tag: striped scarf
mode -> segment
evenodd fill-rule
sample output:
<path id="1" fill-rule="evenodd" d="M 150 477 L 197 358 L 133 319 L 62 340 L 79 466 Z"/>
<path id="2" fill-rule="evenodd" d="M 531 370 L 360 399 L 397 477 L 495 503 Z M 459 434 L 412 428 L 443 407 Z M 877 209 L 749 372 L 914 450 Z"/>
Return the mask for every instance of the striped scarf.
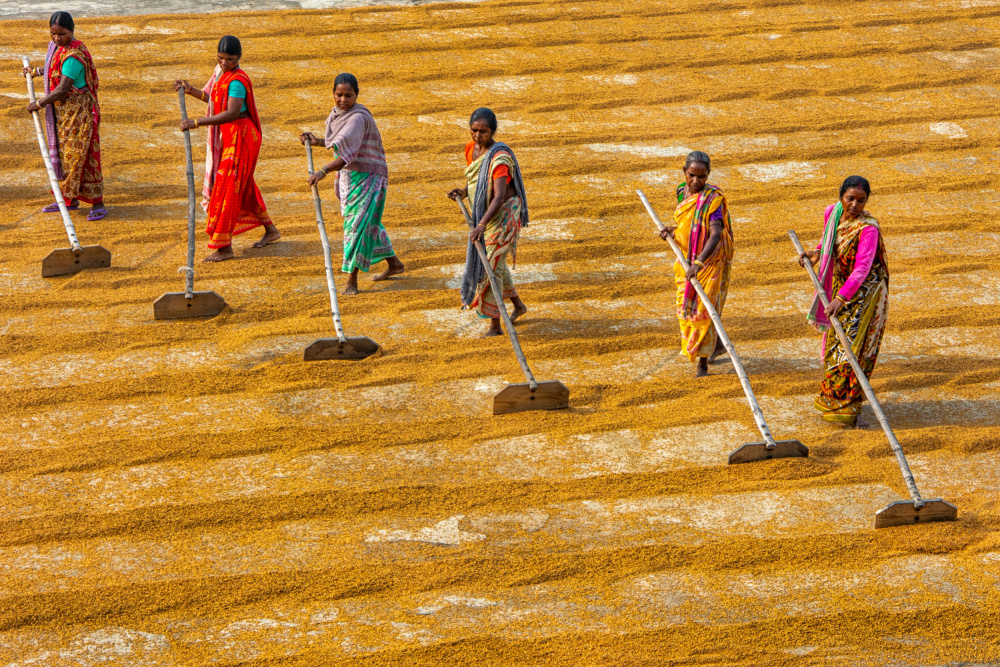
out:
<path id="1" fill-rule="evenodd" d="M 709 221 L 711 206 L 716 197 L 723 196 L 719 187 L 707 183 L 698 195 L 689 236 L 687 261 L 690 265 L 698 256 L 704 248 L 710 234 Z M 698 311 L 699 296 L 689 280 L 685 287 L 683 310 L 685 317 L 693 317 Z M 724 222 L 725 231 L 732 237 L 731 225 L 728 209 L 724 200 L 721 206 Z M 678 185 L 677 193 L 678 205 L 684 201 L 685 184 Z"/>
<path id="2" fill-rule="evenodd" d="M 865 211 L 857 219 L 849 219 L 841 224 L 844 211 L 843 204 L 839 201 L 827 209 L 823 236 L 820 247 L 821 253 L 819 265 L 818 278 L 829 301 L 833 296 L 833 287 L 834 269 L 838 256 L 842 255 L 868 225 L 879 228 L 878 222 Z M 807 321 L 822 333 L 826 331 L 832 326 L 817 292 L 807 315 Z M 880 238 L 877 259 L 883 265 L 885 265 L 884 247 Z"/>
<path id="3" fill-rule="evenodd" d="M 843 204 L 839 200 L 827 214 L 821 246 L 821 254 L 818 278 L 829 299 L 832 289 L 833 267 L 835 254 L 834 250 L 839 224 L 844 212 Z M 807 316 L 807 321 L 821 331 L 826 331 L 830 326 L 830 321 L 824 310 L 819 294 L 817 292 Z"/>

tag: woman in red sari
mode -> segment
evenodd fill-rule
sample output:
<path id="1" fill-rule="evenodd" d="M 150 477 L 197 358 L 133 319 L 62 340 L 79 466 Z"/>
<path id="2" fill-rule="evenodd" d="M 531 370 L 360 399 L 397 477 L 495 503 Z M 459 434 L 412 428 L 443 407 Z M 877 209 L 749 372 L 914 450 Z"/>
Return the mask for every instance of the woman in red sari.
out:
<path id="1" fill-rule="evenodd" d="M 52 193 L 64 198 L 67 208 L 73 210 L 79 208 L 79 201 L 93 205 L 87 220 L 100 220 L 106 216 L 107 210 L 104 204 L 99 135 L 100 111 L 97 96 L 99 81 L 92 57 L 82 42 L 74 37 L 75 24 L 69 12 L 59 11 L 50 17 L 50 43 L 44 68 L 25 68 L 24 73 L 33 76 L 44 76 L 46 94 L 35 102 L 28 105 L 28 112 L 39 110 L 44 113 L 50 160 L 60 183 L 60 193 Z M 43 208 L 43 212 L 59 212 L 58 204 L 52 204 Z"/>
<path id="2" fill-rule="evenodd" d="M 260 248 L 280 238 L 280 234 L 271 221 L 260 192 L 253 178 L 262 142 L 261 125 L 255 104 L 251 81 L 240 65 L 242 50 L 239 40 L 232 36 L 225 36 L 219 42 L 217 58 L 220 73 L 212 87 L 210 96 L 183 80 L 175 80 L 175 89 L 184 89 L 186 94 L 211 103 L 210 109 L 214 114 L 203 118 L 181 121 L 180 128 L 188 130 L 206 126 L 210 128 L 209 146 L 216 148 L 210 173 L 213 179 L 207 210 L 208 220 L 209 248 L 215 250 L 202 261 L 215 262 L 233 258 L 232 237 L 260 226 L 265 226 L 265 234 L 253 247 Z"/>

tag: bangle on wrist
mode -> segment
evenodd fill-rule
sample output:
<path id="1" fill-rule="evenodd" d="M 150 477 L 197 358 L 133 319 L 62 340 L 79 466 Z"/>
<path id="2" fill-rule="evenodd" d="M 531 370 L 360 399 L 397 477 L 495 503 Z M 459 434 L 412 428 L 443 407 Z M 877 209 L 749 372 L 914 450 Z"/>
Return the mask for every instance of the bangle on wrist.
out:
<path id="1" fill-rule="evenodd" d="M 323 174 L 324 177 L 328 175 L 328 173 L 325 168 L 320 167 L 317 171 Z"/>
<path id="2" fill-rule="evenodd" d="M 703 268 L 705 268 L 705 264 L 700 260 L 698 259 L 694 259 L 691 263 L 695 265 L 697 265 Z"/>

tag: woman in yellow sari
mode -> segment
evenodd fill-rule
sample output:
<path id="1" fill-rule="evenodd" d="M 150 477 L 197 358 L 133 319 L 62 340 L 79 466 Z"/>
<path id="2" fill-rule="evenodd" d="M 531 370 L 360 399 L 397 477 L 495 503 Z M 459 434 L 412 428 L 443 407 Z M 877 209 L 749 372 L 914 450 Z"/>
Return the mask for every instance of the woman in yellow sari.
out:
<path id="1" fill-rule="evenodd" d="M 675 226 L 667 226 L 659 235 L 665 240 L 671 235 L 686 256 L 691 268 L 686 272 L 678 261 L 673 267 L 677 287 L 676 298 L 677 310 L 682 340 L 681 354 L 697 364 L 696 377 L 708 376 L 707 364 L 724 351 L 704 304 L 690 282 L 695 276 L 702 285 L 720 317 L 727 297 L 734 248 L 730 217 L 725 196 L 718 187 L 707 183 L 711 167 L 710 158 L 705 152 L 696 151 L 688 154 L 684 169 L 685 182 L 679 185 L 676 192 L 678 204 L 674 214 Z"/>

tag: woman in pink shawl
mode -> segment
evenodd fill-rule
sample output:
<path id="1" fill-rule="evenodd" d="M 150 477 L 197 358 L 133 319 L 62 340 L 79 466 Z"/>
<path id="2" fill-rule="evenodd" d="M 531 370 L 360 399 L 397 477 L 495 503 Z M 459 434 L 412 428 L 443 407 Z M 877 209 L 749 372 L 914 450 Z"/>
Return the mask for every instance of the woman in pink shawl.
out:
<path id="1" fill-rule="evenodd" d="M 889 275 L 886 254 L 879 224 L 865 209 L 871 190 L 867 180 L 859 176 L 852 176 L 845 180 L 840 190 L 840 200 L 826 208 L 823 239 L 817 249 L 806 251 L 798 260 L 802 266 L 807 258 L 815 265 L 819 264 L 819 277 L 831 305 L 824 310 L 817 295 L 808 316 L 808 321 L 825 334 L 822 348 L 825 371 L 819 394 L 814 401 L 814 406 L 827 421 L 854 425 L 863 401 L 863 392 L 838 338 L 831 328 L 829 317 L 838 317 L 851 343 L 852 350 L 869 378 L 876 364 L 887 318 L 888 286 Z"/>
<path id="2" fill-rule="evenodd" d="M 317 170 L 307 179 L 310 185 L 316 184 L 331 172 L 335 172 L 335 191 L 340 201 L 344 224 L 344 254 L 342 271 L 351 274 L 343 294 L 348 295 L 358 294 L 358 271 L 368 272 L 373 264 L 386 260 L 387 269 L 371 280 L 380 281 L 404 272 L 404 266 L 395 253 L 382 221 L 386 198 L 388 172 L 382 140 L 371 112 L 357 101 L 359 87 L 357 79 L 351 74 L 341 73 L 335 80 L 334 94 L 336 105 L 327 119 L 325 138 L 321 140 L 309 132 L 301 133 L 299 141 L 316 146 L 324 145 L 333 151 L 335 159 Z"/>

